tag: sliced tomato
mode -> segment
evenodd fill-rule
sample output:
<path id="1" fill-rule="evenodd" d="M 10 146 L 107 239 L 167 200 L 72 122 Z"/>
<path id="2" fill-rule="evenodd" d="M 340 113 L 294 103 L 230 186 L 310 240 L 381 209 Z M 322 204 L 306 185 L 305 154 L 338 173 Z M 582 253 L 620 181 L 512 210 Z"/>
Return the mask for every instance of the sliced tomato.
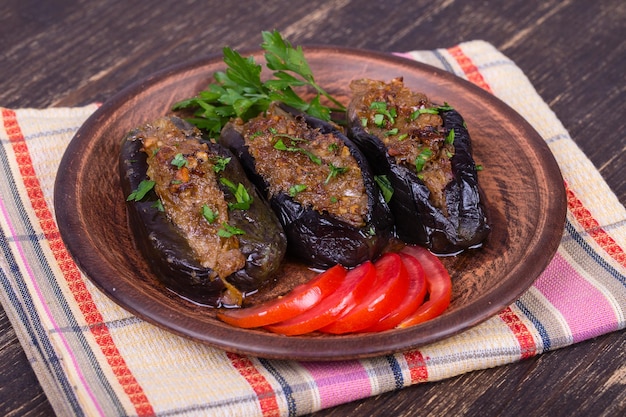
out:
<path id="1" fill-rule="evenodd" d="M 332 323 L 320 329 L 324 333 L 341 334 L 360 331 L 373 325 L 393 310 L 405 297 L 409 284 L 407 271 L 399 255 L 394 253 L 386 253 L 375 263 L 376 271 L 376 278 L 367 295 L 363 300 Z"/>
<path id="2" fill-rule="evenodd" d="M 400 256 L 408 274 L 409 282 L 409 286 L 403 300 L 389 313 L 372 326 L 363 330 L 363 332 L 375 332 L 382 331 L 394 328 L 404 319 L 410 314 L 416 311 L 417 309 L 424 301 L 427 291 L 424 272 L 420 263 L 413 257 L 400 252 Z"/>
<path id="3" fill-rule="evenodd" d="M 451 279 L 449 274 L 445 267 L 438 258 L 425 248 L 417 246 L 408 246 L 402 249 L 402 253 L 413 257 L 419 261 L 423 268 L 425 276 L 428 295 L 428 300 L 424 303 L 413 313 L 407 317 L 398 324 L 398 328 L 406 328 L 424 322 L 440 315 L 446 310 L 450 303 L 451 299 Z"/>
<path id="4" fill-rule="evenodd" d="M 309 333 L 319 329 L 331 323 L 345 311 L 360 303 L 371 287 L 376 277 L 376 269 L 370 261 L 366 261 L 348 272 L 343 283 L 331 294 L 322 300 L 312 308 L 290 319 L 264 327 L 268 330 L 277 333 L 288 335 L 299 335 Z"/>
<path id="5" fill-rule="evenodd" d="M 289 319 L 311 308 L 337 289 L 345 279 L 347 271 L 342 265 L 336 265 L 318 275 L 308 282 L 298 286 L 284 296 L 249 308 L 226 310 L 221 310 L 216 316 L 221 320 L 236 327 L 247 328 L 261 327 Z"/>

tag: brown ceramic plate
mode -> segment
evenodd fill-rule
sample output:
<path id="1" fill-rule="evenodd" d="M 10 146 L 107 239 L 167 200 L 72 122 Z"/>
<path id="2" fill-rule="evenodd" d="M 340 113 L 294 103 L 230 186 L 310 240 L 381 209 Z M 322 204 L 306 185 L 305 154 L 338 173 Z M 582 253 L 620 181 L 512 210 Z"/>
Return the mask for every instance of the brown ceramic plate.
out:
<path id="1" fill-rule="evenodd" d="M 174 102 L 191 96 L 208 85 L 215 71 L 225 69 L 221 56 L 192 62 L 154 75 L 122 91 L 98 109 L 77 132 L 62 160 L 55 186 L 55 210 L 62 237 L 80 269 L 105 293 L 121 306 L 147 321 L 180 335 L 230 351 L 270 358 L 313 360 L 333 360 L 367 357 L 395 352 L 440 340 L 469 328 L 496 314 L 510 304 L 530 286 L 552 258 L 559 244 L 564 225 L 566 208 L 563 181 L 558 167 L 544 141 L 522 117 L 498 99 L 469 83 L 441 70 L 391 55 L 347 49 L 319 47 L 304 49 L 317 81 L 333 94 L 347 102 L 349 80 L 364 77 L 387 80 L 401 75 L 409 87 L 425 93 L 435 102 L 449 102 L 464 116 L 473 139 L 475 160 L 485 167 L 479 176 L 491 220 L 492 232 L 483 249 L 444 259 L 453 279 L 453 301 L 443 316 L 412 328 L 372 334 L 336 336 L 325 335 L 285 337 L 258 330 L 237 329 L 218 321 L 213 310 L 192 304 L 172 294 L 157 283 L 146 262 L 136 250 L 127 225 L 124 196 L 119 185 L 117 162 L 121 140 L 130 129 L 167 113 Z"/>

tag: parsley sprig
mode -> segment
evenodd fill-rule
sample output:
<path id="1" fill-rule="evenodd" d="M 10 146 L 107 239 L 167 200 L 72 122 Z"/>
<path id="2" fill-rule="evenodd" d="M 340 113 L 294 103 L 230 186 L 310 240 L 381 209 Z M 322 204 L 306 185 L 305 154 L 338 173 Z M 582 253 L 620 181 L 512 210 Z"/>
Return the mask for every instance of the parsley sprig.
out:
<path id="1" fill-rule="evenodd" d="M 236 203 L 229 202 L 228 206 L 230 210 L 248 210 L 253 202 L 253 198 L 243 184 L 239 182 L 237 186 L 231 181 L 226 178 L 220 178 L 220 182 L 228 188 L 234 196 L 236 200 Z"/>
<path id="2" fill-rule="evenodd" d="M 316 83 L 311 69 L 300 46 L 294 47 L 277 32 L 262 31 L 264 56 L 267 68 L 273 71 L 273 77 L 265 81 L 261 80 L 262 66 L 256 63 L 253 57 L 245 58 L 229 47 L 223 48 L 223 59 L 228 68 L 224 71 L 219 71 L 214 74 L 215 81 L 194 97 L 175 103 L 172 109 L 177 110 L 186 109 L 192 111 L 193 116 L 187 119 L 212 137 L 217 137 L 223 127 L 231 118 L 238 117 L 246 121 L 268 109 L 272 102 L 277 101 L 324 120 L 330 120 L 331 111 L 346 111 L 344 106 Z M 310 87 L 314 92 L 314 96 L 309 102 L 300 97 L 294 89 L 298 87 Z M 324 106 L 321 102 L 322 98 L 328 99 L 333 107 Z"/>
<path id="3" fill-rule="evenodd" d="M 444 102 L 444 105 L 417 109 L 417 110 L 412 113 L 410 117 L 412 121 L 413 120 L 417 119 L 421 114 L 434 114 L 436 115 L 441 113 L 442 112 L 453 110 L 453 107 L 449 105 L 450 104 Z"/>

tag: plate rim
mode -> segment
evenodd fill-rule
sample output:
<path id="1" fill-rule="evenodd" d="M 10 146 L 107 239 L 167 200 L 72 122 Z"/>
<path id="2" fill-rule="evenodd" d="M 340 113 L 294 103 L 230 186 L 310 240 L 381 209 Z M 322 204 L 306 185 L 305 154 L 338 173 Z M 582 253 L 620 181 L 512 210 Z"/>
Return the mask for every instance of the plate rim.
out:
<path id="1" fill-rule="evenodd" d="M 542 244 L 542 251 L 551 253 L 543 262 L 533 263 L 530 268 L 532 279 L 520 280 L 504 288 L 500 287 L 482 294 L 472 303 L 455 310 L 456 315 L 468 315 L 473 318 L 477 310 L 488 313 L 471 321 L 463 320 L 456 323 L 450 317 L 445 315 L 412 328 L 391 330 L 374 334 L 315 337 L 289 336 L 290 341 L 302 341 L 313 348 L 309 350 L 298 350 L 281 343 L 274 343 L 278 335 L 251 330 L 237 329 L 226 324 L 216 324 L 219 328 L 216 334 L 196 331 L 164 324 L 158 315 L 150 315 L 138 306 L 132 295 L 106 285 L 89 274 L 89 256 L 80 254 L 81 245 L 75 244 L 77 224 L 67 211 L 56 209 L 76 197 L 71 190 L 77 179 L 75 169 L 60 169 L 77 163 L 72 158 L 84 137 L 90 131 L 107 116 L 136 93 L 169 77 L 188 71 L 194 71 L 213 64 L 223 59 L 220 54 L 211 54 L 162 69 L 128 85 L 103 103 L 80 127 L 68 145 L 61 160 L 54 187 L 54 205 L 59 231 L 68 251 L 83 274 L 117 304 L 146 321 L 171 332 L 228 351 L 275 359 L 314 360 L 330 361 L 369 357 L 397 352 L 421 346 L 450 337 L 474 326 L 499 313 L 529 288 L 548 264 L 558 249 L 566 215 L 566 202 L 564 186 L 555 192 L 558 216 L 552 220 L 559 233 L 549 235 L 542 233 L 538 242 Z M 311 45 L 303 47 L 304 51 L 333 53 L 348 56 L 372 57 L 429 72 L 459 85 L 505 111 L 507 119 L 513 119 L 533 136 L 531 141 L 541 148 L 535 151 L 543 154 L 541 159 L 554 177 L 560 179 L 559 183 L 563 184 L 561 173 L 555 158 L 543 139 L 530 123 L 505 102 L 472 83 L 440 68 L 392 54 L 361 49 L 332 46 Z M 222 337 L 228 329 L 246 332 L 249 343 L 244 347 L 226 342 Z M 338 354 L 339 348 L 327 349 L 329 337 L 333 338 L 333 344 L 352 348 Z M 263 52 L 259 49 L 241 50 L 242 55 L 247 54 L 258 56 Z M 417 343 L 406 343 L 410 336 L 424 334 Z M 439 330 L 437 326 L 442 320 L 452 322 L 449 326 Z M 365 336 L 370 343 L 354 344 L 355 339 L 361 340 Z M 486 303 L 489 307 L 480 309 Z"/>

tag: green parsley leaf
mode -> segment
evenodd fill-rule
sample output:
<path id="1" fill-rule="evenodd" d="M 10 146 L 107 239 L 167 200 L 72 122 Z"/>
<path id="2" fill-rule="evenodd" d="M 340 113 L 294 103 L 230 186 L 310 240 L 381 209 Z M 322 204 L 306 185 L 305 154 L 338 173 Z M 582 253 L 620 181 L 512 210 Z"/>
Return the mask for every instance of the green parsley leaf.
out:
<path id="1" fill-rule="evenodd" d="M 161 200 L 159 199 L 153 203 L 151 207 L 155 208 L 160 212 L 164 212 L 164 207 Z"/>
<path id="2" fill-rule="evenodd" d="M 387 103 L 382 101 L 373 101 L 370 105 L 370 109 L 376 110 L 380 112 L 386 112 L 387 110 Z"/>
<path id="3" fill-rule="evenodd" d="M 263 131 L 259 131 L 261 130 L 255 132 L 247 138 L 250 140 L 251 141 L 260 136 L 263 135 Z"/>
<path id="4" fill-rule="evenodd" d="M 446 138 L 445 141 L 446 144 L 453 144 L 454 142 L 455 137 L 455 133 L 454 129 L 451 129 Z"/>
<path id="5" fill-rule="evenodd" d="M 424 148 L 416 158 L 415 163 L 416 170 L 418 173 L 422 171 L 425 165 L 425 164 L 432 155 L 432 150 L 429 148 Z"/>
<path id="6" fill-rule="evenodd" d="M 202 216 L 211 224 L 215 222 L 218 217 L 218 212 L 217 210 L 213 210 L 206 204 L 202 206 L 201 211 Z"/>
<path id="7" fill-rule="evenodd" d="M 370 104 L 370 109 L 376 110 L 377 113 L 374 116 L 374 121 L 377 126 L 382 127 L 385 116 L 389 121 L 392 126 L 395 122 L 395 117 L 397 116 L 397 112 L 395 108 L 387 109 L 387 102 L 375 101 Z"/>
<path id="8" fill-rule="evenodd" d="M 217 232 L 218 236 L 225 238 L 229 238 L 235 235 L 241 235 L 245 234 L 245 231 L 236 227 L 230 225 L 224 222 Z"/>
<path id="9" fill-rule="evenodd" d="M 214 166 L 213 169 L 215 173 L 218 173 L 224 171 L 226 167 L 231 160 L 231 157 L 217 157 L 214 162 Z"/>
<path id="10" fill-rule="evenodd" d="M 284 143 L 282 139 L 278 139 L 278 141 L 274 144 L 274 148 L 278 150 L 292 152 L 297 152 L 301 153 L 305 155 L 313 162 L 318 165 L 321 165 L 322 161 L 320 157 L 303 148 L 297 147 L 287 147 Z"/>
<path id="11" fill-rule="evenodd" d="M 262 32 L 264 53 L 267 68 L 273 70 L 272 79 L 261 81 L 262 66 L 256 63 L 253 57 L 245 58 L 235 51 L 227 47 L 223 48 L 223 59 L 228 69 L 214 73 L 214 82 L 194 97 L 181 100 L 173 105 L 172 110 L 187 110 L 193 114 L 187 120 L 213 138 L 218 137 L 224 125 L 233 117 L 240 117 L 244 122 L 267 110 L 273 101 L 279 101 L 306 113 L 324 120 L 330 120 L 331 111 L 345 111 L 345 107 L 315 82 L 312 72 L 301 47 L 293 47 L 288 41 L 284 40 L 278 31 Z M 304 100 L 295 92 L 294 87 L 310 86 L 316 95 L 308 102 Z M 322 96 L 335 107 L 331 108 L 321 104 Z"/>
<path id="12" fill-rule="evenodd" d="M 335 177 L 340 174 L 347 172 L 349 168 L 347 167 L 338 167 L 331 163 L 328 164 L 329 169 L 329 173 L 324 183 L 327 184 L 330 180 L 330 179 Z"/>
<path id="13" fill-rule="evenodd" d="M 155 181 L 149 180 L 142 180 L 138 186 L 136 190 L 135 190 L 127 197 L 127 201 L 138 201 L 142 200 L 149 191 L 153 189 L 155 185 Z"/>
<path id="14" fill-rule="evenodd" d="M 345 107 L 316 83 L 311 69 L 305 57 L 301 46 L 293 47 L 287 40 L 283 39 L 280 33 L 276 30 L 272 32 L 262 31 L 263 42 L 260 46 L 266 51 L 265 56 L 268 68 L 277 72 L 286 71 L 299 75 L 307 84 L 315 89 L 317 93 L 316 99 L 319 100 L 320 96 L 324 96 L 334 104 L 339 111 L 345 111 Z"/>
<path id="15" fill-rule="evenodd" d="M 236 185 L 231 181 L 226 178 L 220 178 L 220 182 L 228 188 L 234 196 L 236 200 L 236 203 L 229 202 L 228 206 L 230 210 L 248 210 L 253 202 L 253 197 L 249 195 L 248 191 L 242 183 L 238 183 L 238 185 Z"/>
<path id="16" fill-rule="evenodd" d="M 188 160 L 184 157 L 182 153 L 177 153 L 172 160 L 171 163 L 173 165 L 180 169 L 183 167 L 188 165 Z"/>
<path id="17" fill-rule="evenodd" d="M 388 203 L 391 199 L 394 191 L 391 183 L 386 175 L 378 175 L 374 176 L 374 180 L 380 189 L 382 193 L 384 200 Z"/>
<path id="18" fill-rule="evenodd" d="M 289 188 L 289 195 L 292 197 L 294 197 L 299 193 L 305 190 L 306 190 L 307 186 L 303 184 L 295 184 Z"/>
<path id="19" fill-rule="evenodd" d="M 414 120 L 422 114 L 440 114 L 440 112 L 449 111 L 454 109 L 446 103 L 445 102 L 443 106 L 438 106 L 426 108 L 422 108 L 417 110 L 411 114 L 411 120 Z"/>

